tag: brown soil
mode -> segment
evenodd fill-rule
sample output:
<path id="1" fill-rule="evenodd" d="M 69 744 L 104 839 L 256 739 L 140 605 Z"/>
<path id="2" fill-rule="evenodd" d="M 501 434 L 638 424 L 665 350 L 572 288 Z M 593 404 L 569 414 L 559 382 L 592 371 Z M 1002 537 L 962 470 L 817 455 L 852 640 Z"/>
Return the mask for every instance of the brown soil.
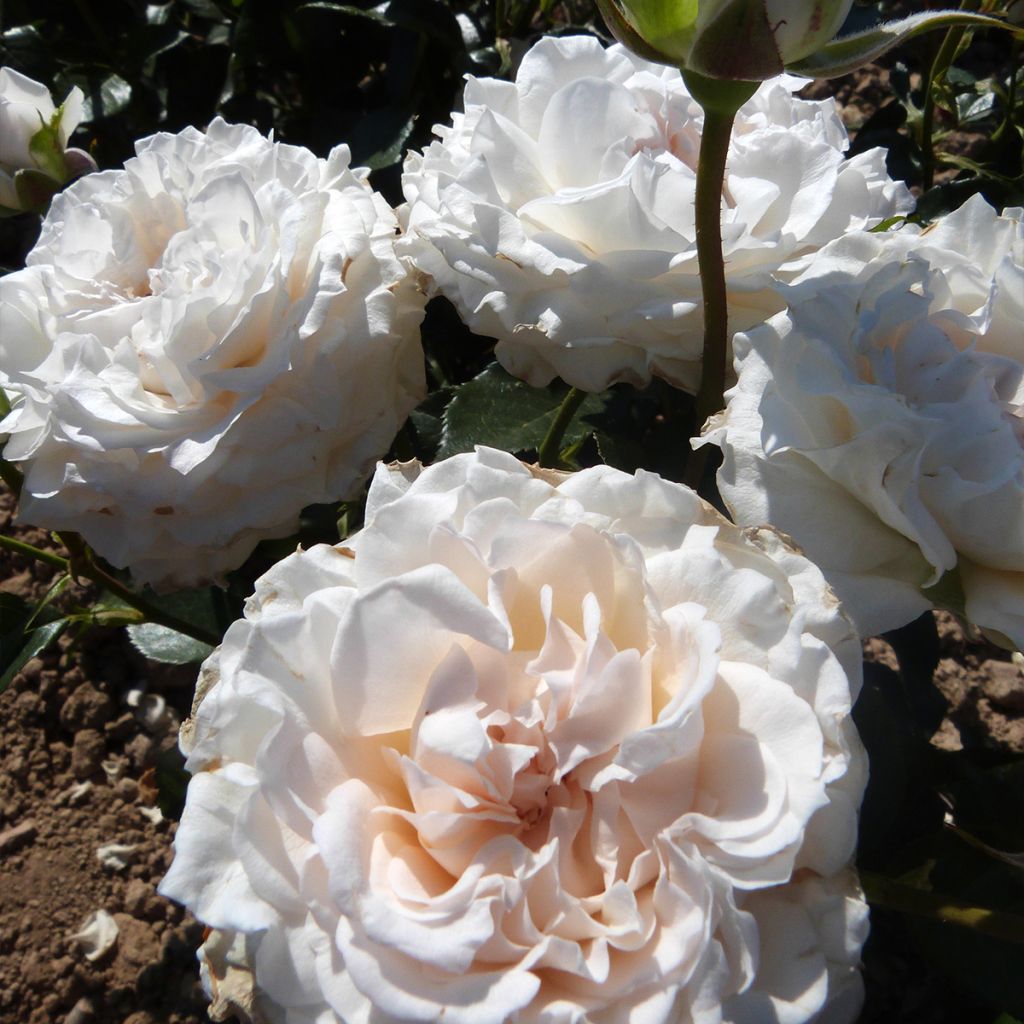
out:
<path id="1" fill-rule="evenodd" d="M 153 769 L 160 752 L 174 747 L 177 723 L 190 706 L 193 673 L 155 665 L 134 652 L 122 630 L 92 629 L 75 644 L 65 635 L 57 649 L 31 661 L 0 698 L 0 1023 L 7 1024 L 200 1024 L 207 1019 L 193 954 L 203 930 L 178 907 L 157 895 L 154 889 L 170 861 L 175 822 L 160 818 Z M 42 597 L 54 575 L 51 568 L 0 551 L 0 589 L 31 598 Z M 92 963 L 73 936 L 97 909 L 112 914 L 119 930 L 115 946 Z M 169 711 L 152 728 L 146 729 L 127 702 L 130 691 L 142 689 L 165 698 Z M 11 495 L 0 494 L 0 529 L 35 544 L 47 544 L 44 532 L 11 528 Z M 96 852 L 115 843 L 123 849 L 106 852 L 106 865 Z M 81 602 L 88 596 L 79 590 L 73 597 Z"/>
<path id="2" fill-rule="evenodd" d="M 802 89 L 798 95 L 806 99 L 824 99 L 831 96 L 839 103 L 841 117 L 852 140 L 879 108 L 887 104 L 900 104 L 890 87 L 890 68 L 872 63 L 851 74 L 833 79 L 816 79 Z M 989 135 L 983 132 L 964 130 L 949 130 L 948 117 L 941 109 L 937 113 L 937 130 L 946 129 L 936 145 L 937 164 L 934 183 L 939 184 L 952 180 L 961 172 L 955 165 L 943 163 L 943 156 L 962 157 L 977 161 L 983 159 L 985 149 L 989 142 Z M 921 81 L 920 74 L 911 74 L 912 87 L 916 90 L 920 88 Z M 910 129 L 905 124 L 898 129 L 899 135 L 908 135 Z M 915 185 L 910 189 L 916 196 L 921 190 Z"/>
<path id="3" fill-rule="evenodd" d="M 980 747 L 1005 754 L 1024 754 L 1024 669 L 1020 663 L 1015 663 L 1010 653 L 976 636 L 969 636 L 954 616 L 941 611 L 937 615 L 940 661 L 932 679 L 948 704 L 947 714 L 930 741 L 939 749 L 953 751 Z M 873 638 L 864 644 L 866 660 L 880 662 L 895 670 L 899 666 L 892 648 L 881 638 Z"/>
<path id="4" fill-rule="evenodd" d="M 824 99 L 831 96 L 837 101 L 846 128 L 854 135 L 884 102 L 896 102 L 889 84 L 889 69 L 878 65 L 872 64 L 848 75 L 833 79 L 816 79 L 803 88 L 799 95 L 806 99 Z"/>

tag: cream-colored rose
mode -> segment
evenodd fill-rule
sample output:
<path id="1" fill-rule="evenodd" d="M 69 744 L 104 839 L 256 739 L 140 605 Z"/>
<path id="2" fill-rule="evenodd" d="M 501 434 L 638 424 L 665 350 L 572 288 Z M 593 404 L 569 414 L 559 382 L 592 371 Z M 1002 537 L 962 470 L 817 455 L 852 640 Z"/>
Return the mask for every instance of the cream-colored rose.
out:
<path id="1" fill-rule="evenodd" d="M 361 483 L 425 390 L 418 330 L 425 299 L 394 253 L 397 219 L 360 170 L 352 171 L 346 146 L 322 160 L 304 149 L 271 142 L 255 129 L 215 121 L 205 134 L 192 129 L 142 140 L 124 170 L 88 175 L 56 198 L 25 269 L 0 280 L 5 325 L 0 350 L 0 382 L 16 404 L 0 430 L 11 435 L 4 454 L 26 471 L 20 514 L 24 520 L 49 529 L 78 531 L 107 561 L 158 587 L 181 587 L 216 579 L 242 563 L 260 539 L 292 533 L 304 505 L 343 498 Z"/>
<path id="2" fill-rule="evenodd" d="M 644 62 L 619 45 L 606 50 L 593 37 L 547 37 L 526 54 L 514 82 L 468 79 L 462 113 L 453 115 L 453 126 L 436 128 L 440 141 L 407 159 L 403 180 L 409 230 L 399 249 L 427 276 L 430 289 L 452 300 L 471 330 L 497 339 L 496 357 L 509 372 L 539 387 L 558 375 L 574 386 L 596 392 L 619 380 L 642 385 L 657 375 L 690 392 L 698 388 L 703 341 L 702 302 L 694 224 L 695 172 L 704 114 L 685 89 L 679 71 Z M 797 79 L 781 78 L 765 84 L 739 112 L 728 160 L 723 229 L 731 324 L 737 330 L 752 327 L 785 307 L 773 286 L 792 277 L 820 246 L 849 230 L 864 228 L 913 205 L 906 188 L 888 178 L 881 149 L 844 160 L 848 139 L 834 103 L 796 100 Z"/>
<path id="3" fill-rule="evenodd" d="M 214 930 L 203 952 L 205 976 L 220 1013 L 235 1005 L 268 1021 L 601 1024 L 734 1024 L 854 1020 L 859 1004 L 858 956 L 865 929 L 865 903 L 849 870 L 866 762 L 848 714 L 860 671 L 858 640 L 816 568 L 768 530 L 740 532 L 680 484 L 600 467 L 569 475 L 530 469 L 503 452 L 482 449 L 423 469 L 416 464 L 379 468 L 369 495 L 365 528 L 344 547 L 319 547 L 288 557 L 260 580 L 245 612 L 204 667 L 194 719 L 182 735 L 192 777 L 172 868 L 160 887 Z"/>
<path id="4" fill-rule="evenodd" d="M 790 534 L 820 566 L 865 636 L 898 627 L 934 605 L 954 608 L 1004 642 L 1024 646 L 1024 302 L 1024 233 L 1019 210 L 999 216 L 978 196 L 928 230 L 851 236 L 826 249 L 793 288 L 791 310 L 734 341 L 739 379 L 724 413 L 710 422 L 705 436 L 724 450 L 719 486 L 737 521 L 748 525 L 769 522 Z"/>

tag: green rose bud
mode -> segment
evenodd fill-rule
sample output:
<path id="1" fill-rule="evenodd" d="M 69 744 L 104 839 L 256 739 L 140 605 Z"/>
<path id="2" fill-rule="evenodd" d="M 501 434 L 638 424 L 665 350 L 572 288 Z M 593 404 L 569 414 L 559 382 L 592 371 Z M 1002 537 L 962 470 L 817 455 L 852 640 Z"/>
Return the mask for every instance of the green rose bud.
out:
<path id="1" fill-rule="evenodd" d="M 43 85 L 9 68 L 0 68 L 0 215 L 27 210 L 44 213 L 53 194 L 72 178 L 96 169 L 96 164 L 85 151 L 67 147 L 68 139 L 82 119 L 84 95 L 76 86 L 59 107 L 55 106 L 48 89 Z"/>
<path id="2" fill-rule="evenodd" d="M 818 0 L 812 3 L 801 0 L 624 0 L 622 7 L 625 16 L 642 38 L 675 63 L 711 77 L 756 81 L 775 76 L 783 71 L 786 65 L 812 53 L 833 38 L 852 7 L 853 0 Z"/>
<path id="3" fill-rule="evenodd" d="M 853 4 L 853 0 L 596 0 L 607 25 L 620 41 L 647 59 L 674 66 L 708 78 L 757 82 L 787 71 L 812 77 L 830 77 L 845 74 L 871 61 L 904 40 L 929 29 L 958 25 L 1009 27 L 1005 22 L 989 16 L 955 11 L 930 11 L 835 39 Z"/>

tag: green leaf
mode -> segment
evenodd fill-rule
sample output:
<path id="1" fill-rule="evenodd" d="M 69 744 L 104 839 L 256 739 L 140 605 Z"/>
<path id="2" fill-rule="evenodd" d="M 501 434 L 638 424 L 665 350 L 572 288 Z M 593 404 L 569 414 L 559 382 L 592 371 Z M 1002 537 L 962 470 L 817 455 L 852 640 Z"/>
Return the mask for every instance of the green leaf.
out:
<path id="1" fill-rule="evenodd" d="M 35 24 L 24 24 L 11 27 L 0 34 L 0 63 L 9 64 L 24 73 L 39 80 L 47 80 L 53 72 L 53 59 L 46 41 Z"/>
<path id="2" fill-rule="evenodd" d="M 183 5 L 201 17 L 208 19 L 215 22 L 221 22 L 225 20 L 225 12 L 212 0 L 182 0 Z"/>
<path id="3" fill-rule="evenodd" d="M 431 393 L 409 416 L 409 425 L 412 432 L 412 440 L 415 457 L 426 464 L 433 461 L 441 443 L 443 428 L 443 417 L 444 411 L 452 396 L 454 389 L 450 387 L 442 387 Z"/>
<path id="4" fill-rule="evenodd" d="M 985 183 L 977 178 L 954 180 L 932 188 L 918 199 L 912 218 L 915 223 L 927 223 L 958 208 L 971 196 L 981 191 Z"/>
<path id="5" fill-rule="evenodd" d="M 869 229 L 869 233 L 885 233 L 898 226 L 906 222 L 907 218 L 902 215 L 895 215 L 881 221 L 871 229 Z"/>
<path id="6" fill-rule="evenodd" d="M 192 625 L 220 634 L 228 623 L 221 621 L 220 611 L 222 607 L 223 591 L 216 587 L 211 586 L 198 589 L 184 590 L 166 594 L 154 594 L 146 590 L 146 599 L 152 604 Z"/>
<path id="7" fill-rule="evenodd" d="M 147 4 L 145 11 L 145 16 L 147 24 L 152 25 L 163 25 L 167 23 L 172 13 L 174 5 L 172 2 L 160 4 Z"/>
<path id="8" fill-rule="evenodd" d="M 637 469 L 644 465 L 648 453 L 642 444 L 634 439 L 620 436 L 614 433 L 608 433 L 599 430 L 595 435 L 598 451 L 601 459 L 605 464 L 629 473 L 635 473 Z"/>
<path id="9" fill-rule="evenodd" d="M 178 620 L 216 636 L 222 635 L 233 616 L 227 607 L 225 593 L 219 588 L 211 586 L 206 588 L 187 590 L 166 594 L 155 594 L 147 589 L 143 594 L 147 602 Z M 126 625 L 129 637 L 139 651 L 153 660 L 174 664 L 184 664 L 202 660 L 213 650 L 211 646 L 170 628 L 150 622 Z M 114 595 L 107 595 L 102 602 L 103 608 L 114 610 L 127 607 Z"/>
<path id="10" fill-rule="evenodd" d="M 951 66 L 946 69 L 944 76 L 946 80 L 950 85 L 963 88 L 973 88 L 977 83 L 977 77 L 968 71 L 955 66 Z"/>
<path id="11" fill-rule="evenodd" d="M 164 626 L 149 622 L 127 626 L 127 631 L 133 645 L 144 655 L 154 661 L 172 664 L 186 664 L 203 661 L 214 650 L 210 646 L 183 634 Z"/>
<path id="12" fill-rule="evenodd" d="M 985 847 L 1006 854 L 1005 862 L 1020 866 L 1020 856 L 1024 851 L 1024 759 L 1015 758 L 1006 764 L 982 768 L 965 759 L 956 760 L 957 776 L 945 786 L 945 796 L 950 802 L 954 833 L 964 830 Z"/>
<path id="13" fill-rule="evenodd" d="M 135 59 L 141 62 L 150 59 L 173 49 L 190 38 L 189 34 L 172 24 L 151 23 L 142 27 L 132 42 Z"/>
<path id="14" fill-rule="evenodd" d="M 406 143 L 413 130 L 416 120 L 416 115 L 412 114 L 404 123 L 387 146 L 373 154 L 363 161 L 364 166 L 372 170 L 378 170 L 400 163 L 404 155 Z"/>
<path id="15" fill-rule="evenodd" d="M 364 9 L 327 0 L 316 0 L 316 2 L 307 3 L 298 8 L 296 13 L 309 10 L 320 10 L 370 20 L 389 27 L 395 24 L 383 14 L 379 8 Z"/>
<path id="16" fill-rule="evenodd" d="M 364 9 L 357 6 L 319 0 L 301 6 L 297 11 L 314 10 L 328 11 L 350 17 L 373 21 L 384 26 L 403 28 L 418 34 L 438 40 L 455 50 L 461 51 L 465 49 L 462 32 L 452 11 L 442 0 L 389 0 L 374 7 Z"/>
<path id="17" fill-rule="evenodd" d="M 567 392 L 564 385 L 534 388 L 511 376 L 495 362 L 473 379 L 455 388 L 453 397 L 444 412 L 442 436 L 437 458 L 442 459 L 458 453 L 471 451 L 478 444 L 515 452 L 536 450 L 544 439 Z M 604 399 L 598 395 L 588 395 L 563 436 L 562 447 L 569 447 L 593 431 L 585 417 L 599 413 L 604 409 Z"/>
<path id="18" fill-rule="evenodd" d="M 961 125 L 965 125 L 975 121 L 980 121 L 993 112 L 995 105 L 995 95 L 991 92 L 985 92 L 980 95 L 968 93 L 958 95 L 955 100 L 957 111 L 958 120 Z"/>
<path id="19" fill-rule="evenodd" d="M 67 624 L 67 620 L 61 617 L 55 618 L 32 628 L 28 628 L 37 610 L 30 603 L 12 594 L 0 593 L 0 672 L 0 692 L 4 691 L 16 675 L 31 658 L 39 654 L 57 637 Z"/>
<path id="20" fill-rule="evenodd" d="M 93 122 L 111 117 L 126 109 L 132 98 L 132 89 L 129 83 L 117 74 L 111 74 L 103 78 L 92 76 L 68 76 L 69 83 L 80 85 L 85 95 L 83 110 L 83 122 Z"/>
<path id="21" fill-rule="evenodd" d="M 25 644 L 17 655 L 8 665 L 0 679 L 0 694 L 4 691 L 16 675 L 30 659 L 43 652 L 46 647 L 61 633 L 67 624 L 67 620 L 63 619 L 57 620 L 37 627 L 27 634 L 25 638 Z"/>
<path id="22" fill-rule="evenodd" d="M 937 11 L 912 15 L 897 21 L 886 23 L 865 31 L 838 38 L 809 56 L 786 66 L 786 71 L 808 77 L 836 77 L 850 73 L 873 61 L 895 46 L 919 34 L 935 29 L 963 26 L 1014 29 L 1010 25 L 998 19 L 985 15 L 954 11 Z"/>
<path id="23" fill-rule="evenodd" d="M 963 904 L 981 908 L 979 920 L 981 928 L 960 927 L 952 928 L 941 922 L 912 918 L 908 920 L 918 940 L 938 968 L 992 1007 L 1019 1016 L 1024 1015 L 1024 973 L 1020 969 L 1024 952 L 1024 881 L 1019 871 L 962 842 L 955 835 L 948 835 L 928 879 L 936 892 Z"/>
<path id="24" fill-rule="evenodd" d="M 353 163 L 375 170 L 379 170 L 399 163 L 403 157 L 406 143 L 414 128 L 416 117 L 407 107 L 396 105 L 368 112 L 357 124 L 348 141 L 353 155 Z"/>
<path id="25" fill-rule="evenodd" d="M 30 626 L 38 620 L 42 622 L 50 621 L 57 613 L 50 606 L 54 600 L 62 594 L 72 582 L 71 574 L 62 574 L 52 583 L 43 597 L 36 605 L 26 625 Z"/>

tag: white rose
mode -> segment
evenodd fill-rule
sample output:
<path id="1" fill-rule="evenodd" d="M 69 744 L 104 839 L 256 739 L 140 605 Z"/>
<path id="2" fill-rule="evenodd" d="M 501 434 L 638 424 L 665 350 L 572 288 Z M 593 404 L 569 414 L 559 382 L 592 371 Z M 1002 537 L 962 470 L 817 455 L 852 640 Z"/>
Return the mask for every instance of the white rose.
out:
<path id="1" fill-rule="evenodd" d="M 8 67 L 0 69 L 0 206 L 18 210 L 24 205 L 15 184 L 15 174 L 21 170 L 39 170 L 59 183 L 69 176 L 65 158 L 68 139 L 82 119 L 84 96 L 80 88 L 74 86 L 58 111 L 46 86 Z M 83 171 L 88 165 L 95 166 L 85 152 L 72 150 L 76 168 Z M 41 133 L 49 135 L 48 144 L 33 153 L 31 143 Z"/>
<path id="2" fill-rule="evenodd" d="M 453 127 L 435 129 L 442 140 L 407 159 L 404 178 L 409 234 L 399 248 L 430 278 L 430 287 L 452 301 L 473 331 L 497 338 L 496 356 L 508 371 L 539 387 L 558 375 L 574 386 L 597 391 L 618 380 L 643 385 L 655 374 L 691 392 L 699 383 L 703 328 L 694 221 L 695 172 L 703 114 L 686 90 L 677 70 L 646 63 L 618 45 L 606 50 L 592 37 L 543 38 L 524 58 L 515 82 L 468 79 L 463 114 L 453 114 Z M 772 285 L 794 275 L 801 261 L 836 236 L 908 210 L 913 203 L 904 185 L 889 180 L 878 148 L 844 161 L 848 140 L 834 103 L 796 100 L 797 79 L 781 78 L 765 84 L 739 113 L 729 155 L 723 234 L 732 328 L 749 328 L 785 307 Z"/>
<path id="3" fill-rule="evenodd" d="M 449 1021 L 453 1024 L 806 1022 L 826 1010 L 848 1024 L 856 1015 L 865 906 L 850 870 L 866 762 L 848 714 L 860 671 L 859 642 L 816 568 L 767 529 L 742 533 L 684 487 L 643 472 L 633 477 L 604 466 L 569 475 L 528 468 L 502 452 L 482 448 L 423 470 L 415 463 L 379 469 L 370 490 L 366 527 L 344 547 L 318 547 L 283 560 L 260 580 L 245 612 L 204 667 L 194 717 L 182 734 L 192 777 L 172 867 L 160 888 L 216 931 L 202 954 L 207 981 L 219 1003 L 252 1004 L 271 1022 Z"/>
<path id="4" fill-rule="evenodd" d="M 887 235 L 852 235 L 828 248 L 794 287 L 791 310 L 734 341 L 739 381 L 723 414 L 709 422 L 706 436 L 724 449 L 719 487 L 738 523 L 770 523 L 789 533 L 821 567 L 864 635 L 898 627 L 934 605 L 951 607 L 1020 648 L 1024 643 L 1024 300 L 1024 232 L 1019 209 L 999 216 L 978 196 L 922 234 L 908 229 Z"/>
<path id="5" fill-rule="evenodd" d="M 0 281 L 5 320 L 0 381 L 16 403 L 0 430 L 11 434 L 4 457 L 25 464 L 21 517 L 44 528 L 79 531 L 101 556 L 157 587 L 188 586 L 217 577 L 241 564 L 260 539 L 292 533 L 304 505 L 337 499 L 358 486 L 425 391 L 418 328 L 425 299 L 395 255 L 396 218 L 339 146 L 325 162 L 304 149 L 270 142 L 253 129 L 215 121 L 205 134 L 193 129 L 144 139 L 124 170 L 86 176 L 56 199 L 25 269 Z"/>

